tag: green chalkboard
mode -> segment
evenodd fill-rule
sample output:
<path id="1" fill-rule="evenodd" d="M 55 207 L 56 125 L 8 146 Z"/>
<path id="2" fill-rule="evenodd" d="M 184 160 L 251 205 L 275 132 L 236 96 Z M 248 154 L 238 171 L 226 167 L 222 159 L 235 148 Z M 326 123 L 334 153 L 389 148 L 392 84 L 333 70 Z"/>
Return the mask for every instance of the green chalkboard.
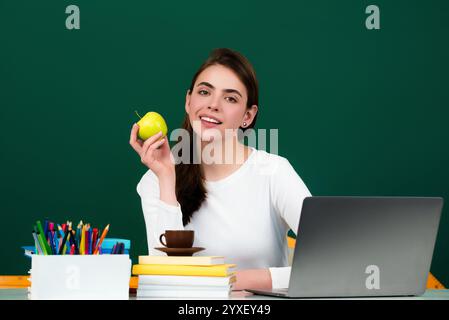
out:
<path id="1" fill-rule="evenodd" d="M 249 1 L 203 2 L 195 1 L 24 1 L 0 0 L 0 149 L 1 189 L 0 274 L 25 274 L 30 266 L 20 247 L 32 243 L 31 230 L 35 220 L 47 217 L 56 221 L 83 219 L 97 226 L 111 225 L 110 236 L 132 239 L 132 259 L 147 252 L 145 227 L 136 186 L 146 169 L 128 143 L 130 129 L 136 118 L 134 112 L 159 111 L 166 119 L 170 130 L 179 127 L 184 116 L 184 98 L 193 74 L 214 47 L 228 47 L 241 52 L 254 64 L 260 84 L 260 102 L 257 128 L 279 128 L 279 154 L 289 159 L 314 195 L 368 195 L 449 196 L 449 129 L 449 90 L 448 86 L 449 62 L 449 2 L 445 0 L 425 0 L 367 1 L 359 0 Z M 448 209 L 444 208 L 431 271 L 442 283 L 449 284 L 449 224 Z M 66 7 L 75 4 L 80 10 L 80 28 L 68 29 Z M 379 29 L 368 29 L 366 7 L 373 4 L 379 8 Z"/>

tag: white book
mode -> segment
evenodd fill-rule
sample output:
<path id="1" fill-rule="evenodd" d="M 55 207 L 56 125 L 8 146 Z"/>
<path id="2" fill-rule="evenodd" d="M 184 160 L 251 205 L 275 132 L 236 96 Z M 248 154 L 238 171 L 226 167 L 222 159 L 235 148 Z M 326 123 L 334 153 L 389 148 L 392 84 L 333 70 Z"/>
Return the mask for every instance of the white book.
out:
<path id="1" fill-rule="evenodd" d="M 230 294 L 230 291 L 226 291 L 216 290 L 217 291 L 209 290 L 208 291 L 202 290 L 185 290 L 181 291 L 177 290 L 141 290 L 137 289 L 137 297 L 144 298 L 228 298 Z"/>
<path id="2" fill-rule="evenodd" d="M 190 286 L 168 285 L 146 285 L 142 284 L 138 286 L 138 290 L 152 290 L 156 291 L 161 290 L 168 290 L 168 291 L 172 290 L 187 291 L 191 290 L 208 291 L 230 291 L 232 287 L 232 285 L 220 286 Z"/>
<path id="3" fill-rule="evenodd" d="M 176 265 L 218 265 L 225 264 L 225 258 L 222 256 L 139 256 L 139 264 L 157 264 L 161 265 L 165 264 Z"/>
<path id="4" fill-rule="evenodd" d="M 162 285 L 185 286 L 225 286 L 235 282 L 235 276 L 223 277 L 215 277 L 193 276 L 184 276 L 162 275 L 139 275 L 138 280 L 138 286 L 145 285 Z"/>

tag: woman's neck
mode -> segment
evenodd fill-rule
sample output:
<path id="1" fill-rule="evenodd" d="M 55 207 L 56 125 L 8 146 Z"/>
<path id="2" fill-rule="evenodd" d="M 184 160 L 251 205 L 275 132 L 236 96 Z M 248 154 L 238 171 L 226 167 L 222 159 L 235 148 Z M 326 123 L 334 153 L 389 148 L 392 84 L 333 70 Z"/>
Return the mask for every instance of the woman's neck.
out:
<path id="1" fill-rule="evenodd" d="M 217 181 L 225 178 L 238 169 L 248 158 L 252 149 L 234 140 L 232 143 L 216 143 L 212 145 L 208 142 L 202 142 L 202 150 L 201 155 L 202 159 L 201 164 L 205 180 L 210 181 Z"/>

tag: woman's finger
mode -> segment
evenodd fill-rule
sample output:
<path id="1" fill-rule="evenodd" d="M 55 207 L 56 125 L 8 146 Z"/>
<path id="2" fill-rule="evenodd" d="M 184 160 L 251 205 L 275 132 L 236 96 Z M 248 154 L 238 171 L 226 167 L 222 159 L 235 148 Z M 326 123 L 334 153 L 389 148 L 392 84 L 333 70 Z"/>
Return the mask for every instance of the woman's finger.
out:
<path id="1" fill-rule="evenodd" d="M 149 147 L 147 152 L 150 151 L 155 151 L 156 149 L 160 149 L 160 147 L 164 144 L 165 140 L 165 138 L 162 138 L 162 139 L 155 142 Z"/>
<path id="2" fill-rule="evenodd" d="M 160 132 L 152 136 L 145 141 L 142 146 L 142 151 L 141 155 L 143 158 L 146 154 L 151 145 L 157 141 L 157 139 L 158 139 L 162 136 L 162 132 Z"/>
<path id="3" fill-rule="evenodd" d="M 159 140 L 156 142 L 151 146 L 149 147 L 155 149 L 159 149 L 165 144 L 166 138 L 161 138 L 163 139 Z"/>
<path id="4" fill-rule="evenodd" d="M 139 126 L 135 123 L 133 126 L 131 131 L 129 143 L 137 153 L 141 154 L 142 148 L 142 142 L 138 139 L 137 135 L 139 128 Z"/>
<path id="5" fill-rule="evenodd" d="M 170 148 L 169 143 L 167 137 L 166 139 L 165 137 L 164 142 L 161 146 L 160 149 L 163 149 L 164 153 L 166 151 L 170 151 Z"/>
<path id="6" fill-rule="evenodd" d="M 165 138 L 162 139 L 157 141 L 150 145 L 148 149 L 145 152 L 143 156 L 143 158 L 150 157 L 154 157 L 154 152 L 160 148 L 160 147 L 164 142 Z"/>
<path id="7" fill-rule="evenodd" d="M 168 137 L 167 137 L 164 142 L 160 147 L 161 153 L 162 151 L 162 157 L 164 157 L 168 156 L 170 159 L 172 164 L 175 164 L 175 159 L 171 150 Z"/>

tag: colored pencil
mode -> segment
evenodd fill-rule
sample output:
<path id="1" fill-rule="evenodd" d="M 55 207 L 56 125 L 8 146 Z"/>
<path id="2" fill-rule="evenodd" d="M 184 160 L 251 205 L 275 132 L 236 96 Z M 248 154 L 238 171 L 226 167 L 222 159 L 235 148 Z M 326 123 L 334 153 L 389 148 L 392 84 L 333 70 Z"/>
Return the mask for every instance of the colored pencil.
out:
<path id="1" fill-rule="evenodd" d="M 93 231 L 92 233 L 92 228 L 89 228 L 89 237 L 88 235 L 89 243 L 89 253 L 91 256 L 92 252 L 92 248 L 93 246 L 92 241 L 92 237 Z"/>
<path id="2" fill-rule="evenodd" d="M 36 223 L 37 230 L 39 233 L 37 234 L 40 241 L 41 246 L 43 250 L 44 255 L 48 255 L 51 254 L 51 249 L 46 240 L 45 237 L 44 229 L 40 220 L 39 219 Z"/>
<path id="3" fill-rule="evenodd" d="M 79 249 L 77 243 L 77 235 L 76 231 L 72 229 L 72 233 L 71 238 L 72 244 L 74 247 L 74 252 L 75 254 L 79 254 Z"/>
<path id="4" fill-rule="evenodd" d="M 89 224 L 87 224 L 85 228 L 84 235 L 84 254 L 89 254 Z"/>
<path id="5" fill-rule="evenodd" d="M 84 255 L 85 245 L 85 226 L 82 226 L 81 231 L 79 247 L 80 253 L 82 255 Z"/>
<path id="6" fill-rule="evenodd" d="M 35 242 L 35 248 L 36 246 L 35 254 L 37 254 L 42 255 L 43 253 L 41 248 L 40 245 L 39 241 L 36 234 L 34 230 L 33 230 L 32 234 Z"/>
<path id="7" fill-rule="evenodd" d="M 45 237 L 39 232 L 35 234 L 37 235 L 42 250 L 44 255 L 49 255 L 51 254 L 49 250 L 48 252 L 47 249 L 46 244 Z"/>
<path id="8" fill-rule="evenodd" d="M 71 244 L 73 243 L 72 224 L 71 222 L 67 222 L 67 232 L 69 233 L 68 236 L 64 250 L 65 254 L 67 253 L 68 255 L 70 252 Z"/>
<path id="9" fill-rule="evenodd" d="M 43 232 L 44 230 L 44 235 L 46 235 L 48 230 L 48 219 L 44 219 L 44 223 L 43 228 L 44 226 Z"/>
<path id="10" fill-rule="evenodd" d="M 95 252 L 97 242 L 98 238 L 98 228 L 94 228 L 93 230 L 92 241 L 92 252 Z"/>
<path id="11" fill-rule="evenodd" d="M 52 254 L 56 254 L 55 250 L 54 241 L 54 228 L 53 230 L 54 224 L 52 222 L 48 222 L 47 235 L 51 250 Z"/>
<path id="12" fill-rule="evenodd" d="M 108 232 L 109 228 L 110 225 L 108 224 L 104 230 L 96 247 L 94 254 L 98 254 L 99 249 L 98 249 L 101 245 Z"/>
<path id="13" fill-rule="evenodd" d="M 64 238 L 65 234 L 63 233 L 65 232 L 62 227 L 58 224 L 57 225 L 58 230 L 60 237 L 60 238 Z"/>
<path id="14" fill-rule="evenodd" d="M 76 247 L 76 252 L 80 253 L 79 252 L 80 248 L 79 249 L 79 245 L 81 241 L 81 232 L 82 224 L 82 220 L 81 220 L 78 225 L 76 231 L 76 239 L 75 243 Z"/>
<path id="15" fill-rule="evenodd" d="M 60 242 L 59 239 L 59 234 L 57 233 L 55 233 L 54 236 L 55 253 L 56 254 L 58 254 Z"/>
<path id="16" fill-rule="evenodd" d="M 68 234 L 66 242 L 63 247 L 63 252 L 62 254 L 64 255 L 68 253 L 69 253 L 70 248 L 70 244 L 71 232 L 68 231 L 68 228 L 67 231 Z M 66 245 L 69 244 L 69 246 Z"/>
<path id="17" fill-rule="evenodd" d="M 68 221 L 61 225 L 46 219 L 44 225 L 38 220 L 33 227 L 32 234 L 35 246 L 34 254 L 43 255 L 66 255 L 64 254 L 78 255 L 103 254 L 102 245 L 110 229 L 110 223 L 102 230 L 96 228 L 92 228 L 90 223 L 84 224 L 81 219 L 76 228 L 74 228 L 72 222 Z M 123 253 L 124 249 L 121 242 L 116 242 L 112 249 L 112 254 L 118 254 Z"/>
<path id="18" fill-rule="evenodd" d="M 50 251 L 49 254 L 55 254 L 54 250 L 54 246 L 53 242 L 52 233 L 50 229 L 48 227 L 47 232 L 47 236 L 46 234 L 47 242 L 48 243 L 50 247 Z"/>
<path id="19" fill-rule="evenodd" d="M 69 231 L 68 230 L 65 234 L 60 246 L 58 254 L 60 255 L 64 253 L 64 249 L 67 239 L 69 235 Z"/>

